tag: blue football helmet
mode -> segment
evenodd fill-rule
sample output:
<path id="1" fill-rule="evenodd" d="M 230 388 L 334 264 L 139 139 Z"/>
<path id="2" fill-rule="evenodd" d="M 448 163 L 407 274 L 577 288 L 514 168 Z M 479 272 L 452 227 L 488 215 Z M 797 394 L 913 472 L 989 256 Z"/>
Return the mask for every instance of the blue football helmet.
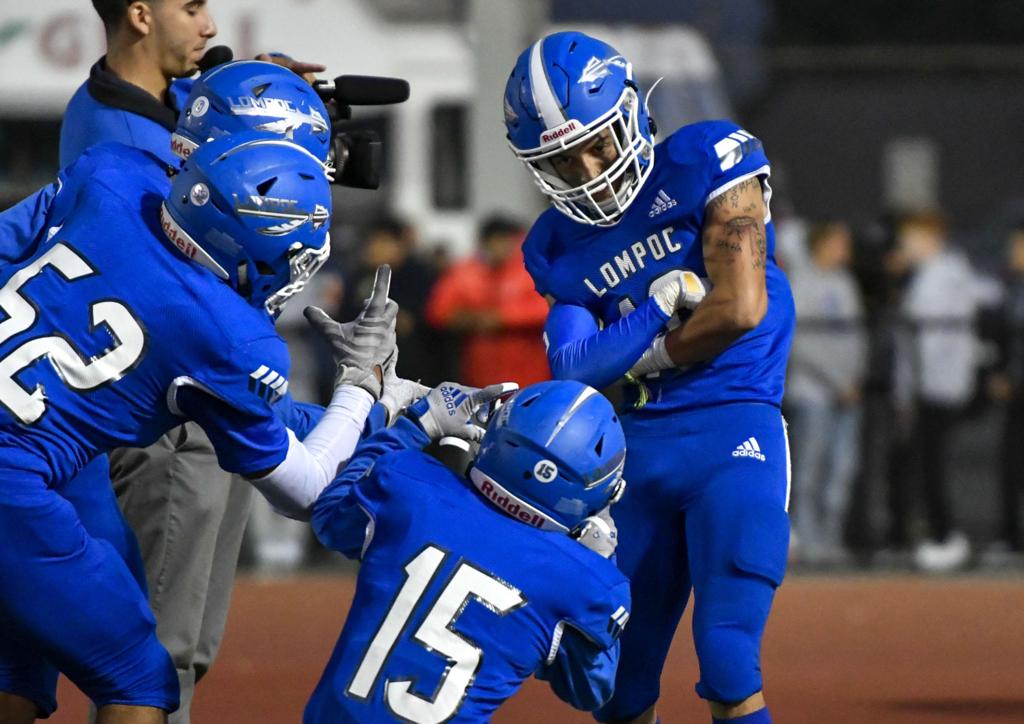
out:
<path id="1" fill-rule="evenodd" d="M 593 388 L 576 381 L 549 381 L 527 387 L 505 402 L 491 418 L 469 477 L 481 494 L 506 513 L 534 527 L 568 533 L 574 530 L 584 519 L 618 500 L 626 487 L 622 475 L 626 453 L 624 434 L 611 403 Z"/>
<path id="2" fill-rule="evenodd" d="M 203 144 L 191 154 L 173 181 L 171 192 L 161 207 L 161 224 L 170 242 L 187 257 L 212 271 L 251 303 L 276 317 L 288 298 L 299 292 L 330 255 L 329 230 L 332 194 L 320 160 L 304 148 L 270 133 L 249 131 Z"/>
<path id="3" fill-rule="evenodd" d="M 200 144 L 245 130 L 259 130 L 273 133 L 305 148 L 320 160 L 326 162 L 331 140 L 331 127 L 326 107 L 311 85 L 295 73 L 281 66 L 268 62 L 247 60 L 222 64 L 206 72 L 195 81 L 172 137 L 172 150 L 182 158 L 187 158 Z"/>
<path id="4" fill-rule="evenodd" d="M 560 32 L 543 37 L 520 55 L 505 87 L 504 116 L 509 144 L 515 154 L 530 170 L 536 184 L 557 209 L 577 222 L 607 227 L 615 224 L 640 192 L 653 167 L 654 153 L 653 126 L 649 118 L 646 100 L 641 98 L 629 61 L 608 44 L 579 32 Z M 582 147 L 606 132 L 617 149 L 617 158 L 603 173 L 581 185 L 573 185 L 559 175 L 552 163 L 553 156 Z"/>

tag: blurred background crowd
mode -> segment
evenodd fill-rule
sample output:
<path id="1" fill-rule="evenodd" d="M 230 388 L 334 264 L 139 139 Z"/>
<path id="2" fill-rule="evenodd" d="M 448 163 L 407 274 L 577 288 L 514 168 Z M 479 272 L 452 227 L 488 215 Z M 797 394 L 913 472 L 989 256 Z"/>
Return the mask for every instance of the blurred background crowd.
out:
<path id="1" fill-rule="evenodd" d="M 1024 5 L 1006 0 L 828 4 L 804 0 L 712 0 L 607 2 L 596 0 L 382 0 L 209 0 L 221 29 L 216 42 L 231 45 L 237 58 L 268 46 L 328 65 L 328 75 L 364 73 L 407 77 L 413 94 L 404 106 L 357 113 L 351 127 L 374 129 L 384 139 L 386 172 L 380 191 L 336 190 L 332 260 L 278 323 L 292 350 L 291 389 L 297 398 L 324 401 L 331 387 L 330 355 L 307 328 L 300 310 L 315 303 L 343 320 L 355 316 L 379 263 L 393 266 L 392 296 L 399 302 L 400 373 L 428 384 L 454 378 L 475 386 L 503 379 L 529 384 L 549 375 L 541 335 L 548 304 L 533 291 L 518 247 L 543 203 L 504 144 L 500 99 L 506 76 L 520 50 L 546 31 L 572 27 L 604 38 L 630 58 L 644 90 L 663 78 L 649 101 L 663 135 L 692 120 L 730 116 L 763 141 L 772 165 L 772 207 L 779 261 L 791 278 L 799 316 L 785 403 L 792 446 L 792 563 L 813 569 L 909 568 L 938 573 L 970 568 L 1024 571 L 1021 500 L 1024 477 L 1024 182 L 1022 111 Z M 37 4 L 5 3 L 0 20 L 0 209 L 53 178 L 62 107 L 103 49 L 102 31 L 87 0 L 52 0 Z M 324 560 L 305 528 L 259 508 L 253 514 L 246 557 L 252 565 L 274 572 Z"/>

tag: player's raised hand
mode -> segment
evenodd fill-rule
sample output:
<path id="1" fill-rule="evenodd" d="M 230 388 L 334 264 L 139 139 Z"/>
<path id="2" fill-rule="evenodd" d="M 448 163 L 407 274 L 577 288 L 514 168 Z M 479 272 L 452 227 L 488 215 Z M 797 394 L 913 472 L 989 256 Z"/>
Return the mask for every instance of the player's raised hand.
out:
<path id="1" fill-rule="evenodd" d="M 615 551 L 617 544 L 617 527 L 610 513 L 610 508 L 606 507 L 595 515 L 584 518 L 574 532 L 574 536 L 580 544 L 608 559 Z"/>
<path id="2" fill-rule="evenodd" d="M 335 386 L 354 385 L 366 390 L 376 399 L 380 399 L 383 392 L 384 371 L 387 367 L 391 358 L 397 355 L 395 324 L 399 305 L 387 298 L 390 282 L 390 267 L 383 265 L 377 269 L 373 291 L 356 320 L 343 324 L 334 320 L 321 309 L 309 306 L 303 311 L 309 323 L 329 341 L 337 368 Z"/>
<path id="3" fill-rule="evenodd" d="M 500 383 L 480 389 L 446 381 L 432 390 L 424 397 L 411 405 L 408 410 L 409 416 L 416 420 L 432 440 L 438 440 L 444 437 L 453 437 L 478 443 L 484 436 L 482 413 L 490 408 L 491 404 L 517 390 L 519 385 L 512 383 Z"/>
<path id="4" fill-rule="evenodd" d="M 650 293 L 664 313 L 671 317 L 681 310 L 693 310 L 701 303 L 707 291 L 701 279 L 692 271 L 677 270 L 655 281 L 651 286 Z"/>

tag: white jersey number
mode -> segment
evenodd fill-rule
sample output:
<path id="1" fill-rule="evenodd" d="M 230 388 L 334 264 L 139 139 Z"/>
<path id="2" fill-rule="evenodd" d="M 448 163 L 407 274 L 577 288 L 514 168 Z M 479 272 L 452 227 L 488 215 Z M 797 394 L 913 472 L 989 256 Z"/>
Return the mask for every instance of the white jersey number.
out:
<path id="1" fill-rule="evenodd" d="M 462 562 L 432 605 L 425 619 L 412 637 L 429 651 L 445 656 L 449 665 L 431 700 L 412 693 L 413 679 L 387 679 L 384 684 L 384 700 L 395 715 L 417 724 L 432 724 L 445 721 L 457 712 L 481 664 L 482 652 L 474 643 L 452 629 L 471 597 L 499 616 L 503 616 L 527 603 L 520 591 L 466 562 Z M 407 578 L 371 643 L 346 692 L 349 696 L 365 700 L 370 694 L 387 658 L 430 584 L 443 564 L 447 554 L 433 545 L 429 545 L 405 566 Z"/>
<path id="2" fill-rule="evenodd" d="M 45 392 L 40 384 L 28 391 L 16 381 L 15 377 L 28 366 L 42 358 L 48 359 L 67 386 L 78 391 L 88 391 L 120 378 L 140 360 L 145 348 L 145 332 L 127 307 L 118 301 L 109 299 L 96 302 L 90 307 L 92 329 L 105 324 L 115 343 L 97 358 L 85 359 L 76 351 L 67 338 L 59 335 L 37 337 L 26 341 L 0 360 L 0 403 L 25 425 L 37 422 L 46 410 Z M 0 345 L 14 336 L 31 328 L 38 316 L 37 307 L 19 291 L 24 284 L 50 267 L 69 282 L 98 273 L 76 251 L 62 243 L 57 243 L 47 252 L 12 276 L 0 291 L 0 310 L 7 317 L 0 324 Z"/>

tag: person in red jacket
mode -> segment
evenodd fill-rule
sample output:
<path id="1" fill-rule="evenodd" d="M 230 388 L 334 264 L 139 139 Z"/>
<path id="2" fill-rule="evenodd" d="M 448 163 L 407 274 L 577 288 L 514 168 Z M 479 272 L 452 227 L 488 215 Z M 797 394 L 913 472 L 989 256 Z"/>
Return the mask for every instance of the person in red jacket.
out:
<path id="1" fill-rule="evenodd" d="M 542 338 L 543 327 L 548 311 L 548 304 L 535 290 L 531 279 L 524 267 L 521 246 L 526 229 L 521 224 L 496 215 L 486 220 L 480 227 L 478 254 L 457 263 L 442 275 L 433 289 L 428 302 L 426 316 L 431 325 L 462 336 L 461 379 L 467 385 L 483 386 L 498 380 L 515 381 L 522 387 L 551 378 Z"/>

